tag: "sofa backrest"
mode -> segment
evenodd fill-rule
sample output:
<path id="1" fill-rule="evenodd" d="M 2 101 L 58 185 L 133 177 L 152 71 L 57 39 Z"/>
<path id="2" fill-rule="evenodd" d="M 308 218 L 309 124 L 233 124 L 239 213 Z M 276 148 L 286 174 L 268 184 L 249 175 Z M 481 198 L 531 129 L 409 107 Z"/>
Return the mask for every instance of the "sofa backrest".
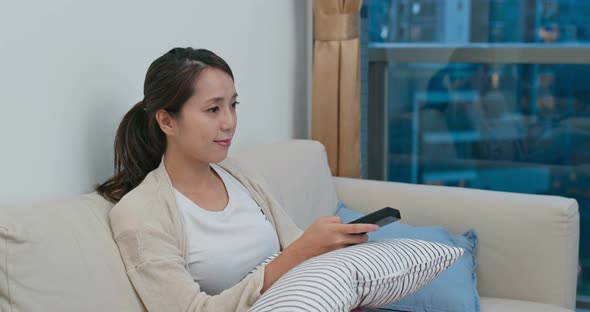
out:
<path id="1" fill-rule="evenodd" d="M 0 206 L 0 311 L 122 311 L 131 312 L 146 311 L 128 279 L 117 246 L 112 238 L 108 217 L 112 204 L 95 193 L 91 193 L 63 200 L 41 202 L 15 206 Z M 275 144 L 259 146 L 232 154 L 234 158 L 258 176 L 265 180 L 268 188 L 301 228 L 305 228 L 321 215 L 333 215 L 337 205 L 337 198 L 323 145 L 313 141 L 294 140 Z"/>
<path id="2" fill-rule="evenodd" d="M 265 181 L 269 190 L 282 205 L 287 212 L 301 229 L 306 229 L 318 216 L 334 215 L 337 208 L 338 200 L 325 149 L 320 142 L 308 140 L 292 140 L 268 145 L 261 145 L 229 155 L 237 159 Z"/>
<path id="3" fill-rule="evenodd" d="M 108 224 L 108 213 L 113 205 L 96 194 L 87 194 L 64 200 L 34 203 L 28 205 L 8 206 L 0 207 L 0 311 L 141 311 L 145 311 L 128 278 Z"/>

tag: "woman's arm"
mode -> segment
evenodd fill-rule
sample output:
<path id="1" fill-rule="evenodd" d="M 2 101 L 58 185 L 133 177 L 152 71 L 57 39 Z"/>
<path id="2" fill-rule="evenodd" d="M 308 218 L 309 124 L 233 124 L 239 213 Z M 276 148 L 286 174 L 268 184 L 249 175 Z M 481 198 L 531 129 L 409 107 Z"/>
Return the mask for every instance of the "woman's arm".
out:
<path id="1" fill-rule="evenodd" d="M 264 267 L 264 282 L 260 294 L 269 289 L 280 277 L 293 268 L 308 259 L 321 254 L 344 247 L 360 243 L 366 242 L 368 238 L 366 234 L 360 234 L 377 230 L 378 226 L 371 224 L 343 224 L 340 217 L 334 216 L 329 217 L 321 217 L 314 223 L 294 242 L 290 245 L 280 254 Z"/>

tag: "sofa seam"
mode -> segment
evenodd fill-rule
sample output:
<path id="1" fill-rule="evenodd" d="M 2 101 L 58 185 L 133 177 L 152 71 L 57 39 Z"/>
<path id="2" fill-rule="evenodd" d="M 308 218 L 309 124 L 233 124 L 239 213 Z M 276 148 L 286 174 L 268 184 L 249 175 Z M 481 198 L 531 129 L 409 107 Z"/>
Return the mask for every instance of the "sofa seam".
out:
<path id="1" fill-rule="evenodd" d="M 108 219 L 108 213 L 107 216 L 107 223 L 102 222 L 102 220 L 101 218 L 94 209 L 90 209 L 92 214 L 94 217 L 108 233 L 112 235 L 112 230 L 109 225 L 110 221 Z M 90 205 L 92 200 L 86 197 L 83 199 L 87 202 L 86 203 Z"/>
<path id="2" fill-rule="evenodd" d="M 13 301 L 11 289 L 10 284 L 10 279 L 8 273 L 8 242 L 6 238 L 8 234 L 8 230 L 6 227 L 0 226 L 0 231 L 3 231 L 5 235 L 4 236 L 4 240 L 3 238 L 6 253 L 4 261 L 5 261 L 6 274 L 6 278 L 7 294 L 8 304 L 10 311 L 14 311 L 13 308 Z"/>

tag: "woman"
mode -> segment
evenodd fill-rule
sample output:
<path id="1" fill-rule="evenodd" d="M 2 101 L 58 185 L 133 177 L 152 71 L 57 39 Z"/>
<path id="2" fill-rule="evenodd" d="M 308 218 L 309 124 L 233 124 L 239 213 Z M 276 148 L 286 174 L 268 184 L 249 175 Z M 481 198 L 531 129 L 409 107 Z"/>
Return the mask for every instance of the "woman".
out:
<path id="1" fill-rule="evenodd" d="M 208 50 L 176 47 L 154 61 L 148 69 L 144 86 L 144 98 L 125 115 L 117 131 L 115 142 L 115 175 L 96 189 L 100 194 L 116 204 L 110 212 L 111 227 L 131 281 L 148 311 L 245 311 L 286 272 L 305 260 L 329 251 L 368 241 L 365 232 L 375 231 L 378 226 L 367 224 L 344 225 L 338 217 L 321 217 L 302 233 L 257 179 L 230 159 L 225 160 L 236 128 L 236 112 L 237 98 L 232 71 L 223 59 Z M 280 251 L 282 252 L 266 265 L 249 274 L 263 260 Z"/>

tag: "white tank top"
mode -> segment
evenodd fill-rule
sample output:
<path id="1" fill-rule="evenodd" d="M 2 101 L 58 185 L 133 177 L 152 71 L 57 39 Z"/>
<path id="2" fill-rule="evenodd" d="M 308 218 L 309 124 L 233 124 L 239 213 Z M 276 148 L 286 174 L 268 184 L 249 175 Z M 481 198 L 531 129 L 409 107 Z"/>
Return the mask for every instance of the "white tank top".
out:
<path id="1" fill-rule="evenodd" d="M 268 257 L 278 252 L 280 247 L 277 235 L 273 227 L 263 214 L 261 209 L 252 198 L 246 188 L 222 168 L 212 163 L 213 168 L 221 178 L 226 188 L 229 198 L 227 206 L 221 211 L 211 211 L 201 208 L 181 193 L 175 189 L 177 202 L 184 219 L 188 245 L 189 257 L 189 268 L 194 281 L 200 285 L 201 289 L 209 295 L 216 295 L 236 284 L 254 268 Z"/>

